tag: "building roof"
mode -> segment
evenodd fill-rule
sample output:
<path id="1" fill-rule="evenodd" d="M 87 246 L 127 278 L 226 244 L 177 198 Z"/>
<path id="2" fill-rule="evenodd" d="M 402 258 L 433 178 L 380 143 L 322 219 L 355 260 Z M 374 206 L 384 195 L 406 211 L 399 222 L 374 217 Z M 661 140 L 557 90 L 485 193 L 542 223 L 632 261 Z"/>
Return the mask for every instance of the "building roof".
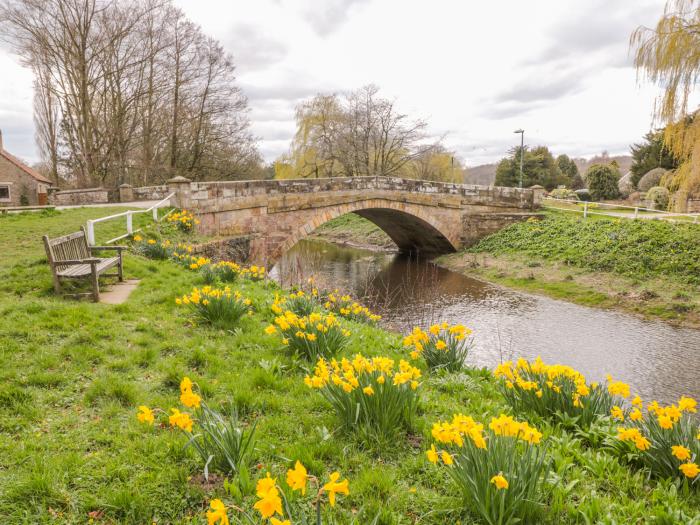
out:
<path id="1" fill-rule="evenodd" d="M 0 157 L 5 159 L 18 168 L 36 180 L 43 183 L 49 184 L 53 184 L 53 181 L 43 176 L 33 169 L 26 165 L 21 161 L 6 151 L 0 146 Z"/>

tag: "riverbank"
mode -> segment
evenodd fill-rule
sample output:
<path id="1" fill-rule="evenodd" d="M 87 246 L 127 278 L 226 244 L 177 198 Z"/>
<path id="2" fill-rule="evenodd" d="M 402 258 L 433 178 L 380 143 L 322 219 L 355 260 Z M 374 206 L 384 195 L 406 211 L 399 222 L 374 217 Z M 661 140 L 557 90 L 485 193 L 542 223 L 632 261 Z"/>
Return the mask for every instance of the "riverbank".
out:
<path id="1" fill-rule="evenodd" d="M 618 309 L 688 327 L 700 328 L 700 228 L 693 225 L 677 225 L 652 221 L 606 220 L 587 221 L 552 213 L 545 220 L 514 225 L 483 240 L 469 250 L 440 257 L 435 262 L 449 269 L 505 286 L 589 306 Z"/>
<path id="2" fill-rule="evenodd" d="M 255 482 L 269 471 L 280 480 L 297 459 L 325 483 L 334 470 L 349 480 L 349 495 L 340 495 L 332 512 L 337 524 L 438 524 L 474 521 L 446 470 L 428 463 L 434 421 L 449 419 L 455 413 L 472 414 L 484 423 L 504 412 L 529 421 L 543 433 L 542 442 L 557 468 L 544 501 L 541 523 L 561 524 L 610 520 L 643 523 L 650 516 L 668 523 L 693 517 L 700 502 L 696 491 L 679 490 L 673 483 L 649 480 L 647 475 L 617 458 L 601 439 L 614 440 L 616 425 L 605 416 L 591 434 L 574 434 L 534 416 L 511 410 L 491 373 L 475 368 L 452 374 L 428 371 L 421 359 L 413 363 L 421 367 L 419 408 L 409 433 L 400 433 L 389 449 L 377 450 L 338 428 L 338 419 L 320 394 L 303 383 L 309 364 L 290 354 L 277 335 L 265 331 L 275 317 L 271 304 L 285 291 L 272 281 L 241 278 L 230 286 L 252 301 L 252 312 L 231 329 L 205 325 L 175 300 L 204 284 L 205 274 L 172 260 L 151 260 L 130 252 L 126 254 L 125 274 L 141 282 L 125 304 L 113 306 L 55 297 L 40 238 L 43 233 L 52 237 L 74 231 L 87 219 L 113 213 L 113 209 L 29 214 L 0 218 L 0 244 L 6 248 L 0 261 L 0 355 L 3 359 L 0 375 L 0 510 L 5 523 L 206 523 L 204 513 L 213 498 L 222 498 L 235 522 L 233 506 L 251 509 L 255 501 Z M 170 426 L 169 413 L 156 412 L 153 426 L 136 418 L 139 405 L 197 413 L 182 406 L 181 379 L 187 375 L 208 406 L 221 410 L 235 406 L 246 430 L 255 426 L 257 441 L 247 473 L 251 480 L 246 486 L 236 474 L 225 477 L 211 468 L 209 480 L 202 478 L 204 461 L 190 448 L 184 449 L 188 437 Z M 399 335 L 374 326 L 342 319 L 342 326 L 350 331 L 342 356 L 362 355 L 409 359 Z M 115 236 L 120 225 L 104 224 L 103 236 Z M 168 232 L 148 231 L 145 236 L 166 239 Z M 312 494 L 294 499 L 309 505 Z"/>

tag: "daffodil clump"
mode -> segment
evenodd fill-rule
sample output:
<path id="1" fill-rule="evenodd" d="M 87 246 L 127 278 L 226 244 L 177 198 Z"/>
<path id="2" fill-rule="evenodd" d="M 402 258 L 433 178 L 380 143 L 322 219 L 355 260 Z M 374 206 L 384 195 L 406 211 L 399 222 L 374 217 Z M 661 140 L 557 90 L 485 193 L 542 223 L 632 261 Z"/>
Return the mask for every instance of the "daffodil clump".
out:
<path id="1" fill-rule="evenodd" d="M 166 219 L 169 224 L 173 224 L 180 230 L 187 233 L 191 232 L 193 230 L 194 226 L 200 224 L 200 220 L 196 219 L 193 213 L 187 210 L 176 211 L 177 210 L 167 216 Z"/>
<path id="2" fill-rule="evenodd" d="M 524 359 L 519 359 L 515 365 L 510 361 L 501 364 L 494 370 L 494 377 L 502 379 L 501 390 L 506 400 L 516 412 L 529 411 L 549 419 L 574 424 L 587 429 L 596 418 L 607 416 L 613 407 L 629 395 L 629 388 L 627 384 L 609 379 L 607 386 L 593 382 L 587 383 L 585 376 L 571 367 L 559 364 L 547 365 L 538 357 L 531 363 Z"/>
<path id="3" fill-rule="evenodd" d="M 376 324 L 381 318 L 381 316 L 373 313 L 366 307 L 353 300 L 349 295 L 340 295 L 337 289 L 334 292 L 327 294 L 323 305 L 326 309 L 335 313 L 340 316 L 353 321 L 369 324 Z"/>
<path id="4" fill-rule="evenodd" d="M 252 265 L 248 267 L 243 267 L 240 272 L 241 276 L 248 279 L 252 281 L 260 281 L 264 280 L 267 276 L 267 272 L 264 266 Z"/>
<path id="5" fill-rule="evenodd" d="M 192 292 L 176 299 L 176 304 L 190 308 L 199 318 L 213 325 L 223 327 L 234 327 L 245 314 L 252 313 L 250 299 L 243 297 L 239 291 L 233 291 L 227 286 L 223 288 L 214 288 L 208 285 L 201 288 L 194 288 Z"/>
<path id="6" fill-rule="evenodd" d="M 505 414 L 492 418 L 487 429 L 471 417 L 456 413 L 451 420 L 433 424 L 432 435 L 438 447 L 433 444 L 426 454 L 431 463 L 444 466 L 459 488 L 466 503 L 488 523 L 501 525 L 536 522 L 536 517 L 541 509 L 546 490 L 546 480 L 551 466 L 541 442 L 543 434 L 525 422 L 520 422 Z"/>
<path id="7" fill-rule="evenodd" d="M 209 471 L 215 470 L 225 474 L 236 474 L 247 473 L 250 456 L 254 450 L 255 425 L 248 428 L 242 425 L 234 408 L 226 414 L 218 412 L 207 405 L 199 394 L 194 391 L 194 383 L 186 376 L 180 381 L 180 403 L 192 412 L 181 411 L 177 408 L 172 408 L 167 413 L 160 409 L 152 409 L 144 405 L 138 407 L 137 418 L 140 422 L 149 425 L 154 425 L 156 412 L 160 412 L 166 416 L 170 427 L 184 432 L 188 439 L 185 448 L 192 447 L 198 454 L 203 464 L 204 476 L 208 478 Z"/>
<path id="8" fill-rule="evenodd" d="M 414 328 L 410 334 L 404 338 L 403 343 L 405 347 L 411 348 L 410 356 L 414 359 L 424 358 L 429 369 L 443 369 L 453 372 L 461 370 L 465 365 L 466 358 L 471 347 L 471 341 L 469 337 L 473 331 L 462 325 L 450 325 L 446 323 L 431 325 L 427 332 L 418 327 Z"/>
<path id="9" fill-rule="evenodd" d="M 152 238 L 147 239 L 137 234 L 133 236 L 133 238 L 135 251 L 140 254 L 150 259 L 159 260 L 169 259 L 173 251 L 173 246 L 170 240 L 159 241 Z"/>
<path id="10" fill-rule="evenodd" d="M 351 360 L 343 358 L 342 361 L 319 359 L 313 374 L 305 376 L 304 381 L 308 387 L 319 390 L 333 407 L 344 429 L 361 433 L 361 437 L 367 441 L 384 443 L 402 430 L 408 430 L 411 426 L 418 404 L 421 371 L 402 359 L 398 364 L 392 359 L 385 357 L 366 358 L 358 354 Z"/>
<path id="11" fill-rule="evenodd" d="M 301 290 L 296 291 L 284 296 L 276 295 L 271 307 L 272 312 L 276 315 L 281 315 L 286 311 L 290 311 L 299 316 L 307 316 L 320 309 L 320 303 L 318 297 L 318 291 L 314 288 L 308 293 Z"/>
<path id="12" fill-rule="evenodd" d="M 222 261 L 214 263 L 210 262 L 199 267 L 201 276 L 206 284 L 212 285 L 219 282 L 226 283 L 233 283 L 240 277 L 242 268 L 239 264 L 231 261 Z"/>
<path id="13" fill-rule="evenodd" d="M 351 334 L 349 330 L 342 327 L 335 315 L 331 314 L 324 315 L 314 312 L 307 316 L 300 316 L 289 310 L 274 318 L 274 324 L 269 325 L 264 331 L 269 335 L 279 334 L 282 338 L 282 343 L 295 355 L 312 362 L 320 358 L 330 358 L 336 356 L 346 345 Z"/>
<path id="14" fill-rule="evenodd" d="M 700 488 L 700 426 L 696 417 L 692 415 L 697 412 L 697 401 L 691 398 L 681 397 L 676 404 L 662 406 L 654 400 L 644 408 L 643 401 L 637 396 L 632 401 L 630 409 L 625 410 L 617 406 L 612 409 L 612 417 L 624 424 L 618 427 L 617 438 L 627 444 L 627 452 L 632 452 L 637 459 L 657 477 L 687 479 L 690 484 Z"/>
<path id="15" fill-rule="evenodd" d="M 257 481 L 255 489 L 257 500 L 253 506 L 253 511 L 249 511 L 232 504 L 228 506 L 220 499 L 211 500 L 209 509 L 206 513 L 208 525 L 229 525 L 229 509 L 234 523 L 241 524 L 259 523 L 259 519 L 271 525 L 322 524 L 321 518 L 330 513 L 324 508 L 327 500 L 331 508 L 335 507 L 337 495 L 350 495 L 349 483 L 347 479 L 341 480 L 340 472 L 333 472 L 324 484 L 316 477 L 310 474 L 302 463 L 297 460 L 293 468 L 287 470 L 284 482 L 280 482 L 269 472 Z M 307 490 L 310 485 L 314 491 L 307 496 Z"/>

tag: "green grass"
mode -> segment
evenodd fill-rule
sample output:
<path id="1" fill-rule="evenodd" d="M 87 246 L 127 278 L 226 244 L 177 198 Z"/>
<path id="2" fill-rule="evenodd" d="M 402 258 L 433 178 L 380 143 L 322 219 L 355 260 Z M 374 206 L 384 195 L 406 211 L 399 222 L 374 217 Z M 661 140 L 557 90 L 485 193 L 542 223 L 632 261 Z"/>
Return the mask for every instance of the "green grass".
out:
<path id="1" fill-rule="evenodd" d="M 603 271 L 636 278 L 648 278 L 663 277 L 693 284 L 700 284 L 700 226 L 684 224 L 672 224 L 660 221 L 610 219 L 590 221 L 555 213 L 540 221 L 518 223 L 484 239 L 468 251 L 475 252 L 488 252 L 496 255 L 514 253 L 534 256 L 547 260 L 559 261 L 572 266 L 598 271 Z"/>
<path id="2" fill-rule="evenodd" d="M 370 221 L 354 213 L 348 213 L 327 222 L 314 231 L 314 235 L 328 241 L 341 244 L 346 243 L 362 246 L 374 246 L 384 248 L 390 248 L 395 247 L 394 243 L 384 231 Z"/>
<path id="3" fill-rule="evenodd" d="M 0 217 L 0 413 L 0 515 L 3 523 L 86 523 L 92 515 L 98 523 L 204 523 L 203 512 L 210 497 L 225 497 L 221 481 L 208 486 L 196 481 L 202 466 L 192 451 L 183 451 L 184 437 L 170 430 L 143 426 L 135 418 L 137 404 L 165 407 L 178 406 L 179 380 L 189 374 L 212 407 L 232 399 L 247 422 L 257 421 L 256 463 L 279 470 L 299 458 L 313 474 L 324 477 L 335 468 L 350 480 L 351 496 L 338 498 L 338 523 L 348 523 L 354 512 L 360 523 L 368 523 L 379 512 L 381 524 L 420 524 L 471 523 L 474 518 L 459 511 L 460 502 L 444 471 L 429 465 L 424 456 L 432 423 L 459 411 L 483 419 L 507 409 L 491 377 L 482 371 L 426 377 L 414 436 L 382 452 L 368 449 L 351 436 L 335 433 L 336 421 L 320 395 L 303 384 L 304 367 L 287 356 L 276 338 L 262 333 L 270 320 L 269 307 L 243 320 L 239 331 L 232 332 L 197 325 L 173 301 L 199 283 L 197 275 L 169 262 L 154 262 L 127 254 L 125 273 L 142 281 L 125 305 L 113 306 L 55 298 L 40 236 L 69 233 L 88 219 L 116 212 L 112 209 L 88 209 Z M 585 446 L 585 441 L 531 418 L 530 422 L 544 430 L 558 481 L 546 512 L 547 523 L 688 523 L 700 507 L 700 498 L 663 482 L 649 482 L 643 472 L 633 471 L 602 450 Z M 364 325 L 352 325 L 351 343 L 345 353 L 402 355 L 399 335 Z M 274 283 L 244 283 L 241 290 L 257 305 L 270 304 L 276 290 Z M 274 373 L 259 363 L 276 359 L 285 367 Z M 116 234 L 117 226 L 105 225 L 102 235 Z"/>

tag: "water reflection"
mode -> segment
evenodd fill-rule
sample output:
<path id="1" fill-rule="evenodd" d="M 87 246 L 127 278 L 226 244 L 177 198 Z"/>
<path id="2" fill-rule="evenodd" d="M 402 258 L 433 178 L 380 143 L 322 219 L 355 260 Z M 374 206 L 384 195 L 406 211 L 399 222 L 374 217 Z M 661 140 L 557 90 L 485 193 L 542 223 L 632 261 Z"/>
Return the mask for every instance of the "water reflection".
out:
<path id="1" fill-rule="evenodd" d="M 416 325 L 439 321 L 464 323 L 475 331 L 475 346 L 469 359 L 471 365 L 492 367 L 502 360 L 521 357 L 533 358 L 540 354 L 545 361 L 565 363 L 577 368 L 592 380 L 604 380 L 606 372 L 628 383 L 644 398 L 674 401 L 682 394 L 700 398 L 700 331 L 673 327 L 665 323 L 646 320 L 622 313 L 585 307 L 543 297 L 529 295 L 502 288 L 438 267 L 430 262 L 413 260 L 396 255 L 339 247 L 316 241 L 304 240 L 297 244 L 272 271 L 286 286 L 314 275 L 324 287 L 341 288 L 360 298 L 371 308 L 381 313 L 387 326 L 398 331 L 405 331 Z"/>

